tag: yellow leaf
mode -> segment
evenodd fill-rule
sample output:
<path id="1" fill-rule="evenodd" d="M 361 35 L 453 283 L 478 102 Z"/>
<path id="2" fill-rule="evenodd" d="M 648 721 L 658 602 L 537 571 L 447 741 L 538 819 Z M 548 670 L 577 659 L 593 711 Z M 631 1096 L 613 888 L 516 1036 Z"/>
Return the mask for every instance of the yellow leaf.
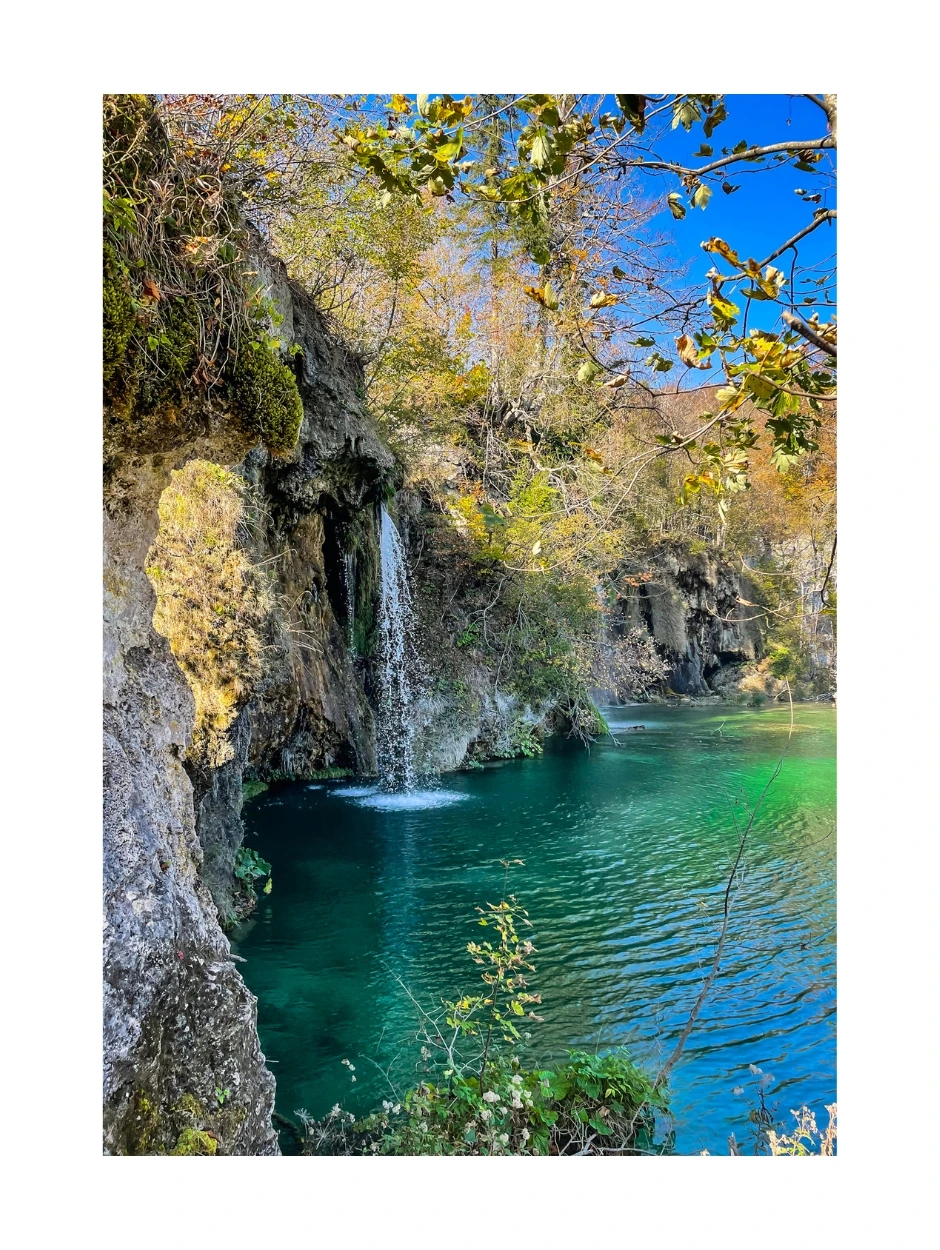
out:
<path id="1" fill-rule="evenodd" d="M 533 286 L 525 286 L 524 291 L 530 298 L 543 307 L 549 310 L 554 311 L 558 309 L 559 305 L 558 295 L 550 283 L 546 283 L 543 288 L 537 288 Z"/>
<path id="2" fill-rule="evenodd" d="M 681 360 L 686 364 L 695 368 L 706 369 L 711 368 L 711 361 L 707 359 L 701 362 L 698 357 L 698 350 L 693 339 L 688 335 L 684 334 L 676 340 L 676 347 Z"/>
<path id="3" fill-rule="evenodd" d="M 737 267 L 742 267 L 737 253 L 724 241 L 717 237 L 713 237 L 702 244 L 703 249 L 710 252 L 714 252 L 720 255 L 731 264 Z"/>
<path id="4" fill-rule="evenodd" d="M 589 306 L 594 309 L 613 306 L 619 303 L 619 298 L 612 294 L 601 292 L 596 292 L 591 298 L 589 302 Z"/>

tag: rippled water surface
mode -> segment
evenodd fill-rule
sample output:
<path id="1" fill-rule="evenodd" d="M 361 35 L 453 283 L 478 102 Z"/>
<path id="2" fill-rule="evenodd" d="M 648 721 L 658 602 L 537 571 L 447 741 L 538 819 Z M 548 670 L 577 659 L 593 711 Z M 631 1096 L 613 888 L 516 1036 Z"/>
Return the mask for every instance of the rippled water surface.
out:
<path id="1" fill-rule="evenodd" d="M 747 822 L 742 797 L 756 800 L 785 744 L 789 711 L 645 707 L 609 709 L 615 737 L 585 750 L 570 742 L 551 743 L 541 758 L 500 763 L 445 778 L 438 789 L 412 796 L 385 796 L 366 783 L 275 787 L 245 806 L 247 842 L 273 863 L 274 888 L 233 942 L 249 987 L 258 995 L 260 1039 L 277 1080 L 278 1109 L 290 1117 L 298 1107 L 320 1116 L 336 1102 L 362 1113 L 390 1095 L 381 1067 L 405 1084 L 414 1078 L 415 1009 L 395 975 L 427 1006 L 472 990 L 479 971 L 465 954 L 466 941 L 477 938 L 473 908 L 503 894 L 502 858 L 522 858 L 509 883 L 531 915 L 538 952 L 533 988 L 542 992 L 545 1023 L 533 1026 L 530 1057 L 548 1061 L 570 1047 L 608 1049 L 623 1045 L 654 1071 L 680 1034 L 715 949 L 725 881 L 736 847 L 735 821 Z M 726 1152 L 729 1132 L 747 1140 L 753 1063 L 773 1075 L 768 1101 L 786 1121 L 790 1109 L 805 1101 L 825 1120 L 823 1105 L 835 1099 L 835 711 L 828 705 L 797 705 L 791 748 L 754 824 L 733 911 L 722 971 L 671 1081 L 678 1152 Z M 354 1083 L 342 1059 L 355 1064 Z"/>

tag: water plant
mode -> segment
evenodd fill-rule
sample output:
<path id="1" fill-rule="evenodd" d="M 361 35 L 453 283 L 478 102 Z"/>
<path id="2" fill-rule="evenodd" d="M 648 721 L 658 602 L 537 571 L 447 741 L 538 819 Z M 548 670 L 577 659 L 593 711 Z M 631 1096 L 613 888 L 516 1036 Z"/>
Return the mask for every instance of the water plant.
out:
<path id="1" fill-rule="evenodd" d="M 270 878 L 271 872 L 271 864 L 260 856 L 254 849 L 242 846 L 236 854 L 234 870 L 235 876 L 244 883 L 250 885 L 255 881 L 265 877 Z"/>

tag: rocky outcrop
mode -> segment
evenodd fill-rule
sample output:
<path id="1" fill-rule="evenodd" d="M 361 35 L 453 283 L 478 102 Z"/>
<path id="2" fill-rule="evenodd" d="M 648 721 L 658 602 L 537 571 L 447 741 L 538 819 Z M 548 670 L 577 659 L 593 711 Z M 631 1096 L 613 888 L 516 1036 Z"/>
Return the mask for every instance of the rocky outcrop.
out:
<path id="1" fill-rule="evenodd" d="M 708 553 L 692 553 L 678 548 L 661 550 L 656 556 L 656 575 L 638 589 L 622 604 L 625 624 L 645 623 L 671 667 L 667 685 L 676 694 L 696 696 L 731 692 L 744 668 L 760 658 L 762 645 L 759 612 L 742 601 L 753 603 L 754 593 L 745 576 Z"/>
<path id="2" fill-rule="evenodd" d="M 395 484 L 395 462 L 364 413 L 361 367 L 330 335 L 308 297 L 288 283 L 283 269 L 262 255 L 257 264 L 283 320 L 280 333 L 301 348 L 292 361 L 305 411 L 298 444 L 290 458 L 276 461 L 220 411 L 174 412 L 164 425 L 152 421 L 145 443 L 112 415 L 106 420 L 105 549 L 104 1088 L 104 1148 L 107 1153 L 274 1154 L 279 1150 L 271 1125 L 274 1085 L 256 1036 L 256 1001 L 244 985 L 219 922 L 219 909 L 231 905 L 232 865 L 241 841 L 241 780 L 247 764 L 263 775 L 300 775 L 339 765 L 369 771 L 373 763 L 371 714 L 365 693 L 366 673 L 350 645 L 356 597 L 347 600 L 345 550 L 358 554 L 349 567 L 359 574 L 361 614 L 369 613 L 375 503 Z M 189 758 L 194 722 L 194 698 L 166 640 L 152 626 L 156 597 L 145 570 L 158 525 L 158 503 L 173 470 L 195 457 L 241 468 L 262 503 L 249 540 L 259 562 L 270 561 L 276 602 L 263 678 L 229 729 L 227 759 L 217 768 Z"/>
<path id="3" fill-rule="evenodd" d="M 264 1154 L 278 1151 L 270 1120 L 275 1082 L 264 1066 L 255 1028 L 255 1004 L 236 968 L 202 872 L 203 851 L 197 836 L 192 786 L 184 764 L 195 718 L 193 697 L 166 641 L 151 627 L 155 598 L 143 568 L 156 531 L 158 498 L 169 476 L 166 458 L 150 456 L 113 462 L 105 508 L 104 881 L 104 1149 L 109 1154 L 168 1152 L 191 1140 L 186 1131 L 215 1135 L 201 1139 L 228 1154 Z M 175 450 L 176 457 L 197 453 L 193 448 Z"/>

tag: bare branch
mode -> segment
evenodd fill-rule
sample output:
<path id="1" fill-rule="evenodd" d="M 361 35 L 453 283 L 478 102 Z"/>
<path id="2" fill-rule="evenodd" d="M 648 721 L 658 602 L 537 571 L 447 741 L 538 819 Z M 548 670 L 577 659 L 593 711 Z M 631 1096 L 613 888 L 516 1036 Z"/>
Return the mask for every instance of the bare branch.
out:
<path id="1" fill-rule="evenodd" d="M 836 346 L 822 338 L 817 332 L 790 312 L 786 311 L 782 313 L 782 320 L 795 331 L 808 341 L 834 358 L 838 357 Z"/>
<path id="2" fill-rule="evenodd" d="M 816 229 L 825 222 L 836 220 L 837 216 L 836 210 L 826 210 L 815 215 L 814 220 L 761 262 L 761 269 L 781 255 L 787 250 Z"/>
<path id="3" fill-rule="evenodd" d="M 782 152 L 791 153 L 806 151 L 829 150 L 835 148 L 835 142 L 830 136 L 819 139 L 799 142 L 791 141 L 757 147 L 750 147 L 739 153 L 734 153 L 698 168 L 686 167 L 668 162 L 636 160 L 625 160 L 620 163 L 624 169 L 630 168 L 653 169 L 668 171 L 683 176 L 692 176 L 701 177 L 732 164 Z"/>

